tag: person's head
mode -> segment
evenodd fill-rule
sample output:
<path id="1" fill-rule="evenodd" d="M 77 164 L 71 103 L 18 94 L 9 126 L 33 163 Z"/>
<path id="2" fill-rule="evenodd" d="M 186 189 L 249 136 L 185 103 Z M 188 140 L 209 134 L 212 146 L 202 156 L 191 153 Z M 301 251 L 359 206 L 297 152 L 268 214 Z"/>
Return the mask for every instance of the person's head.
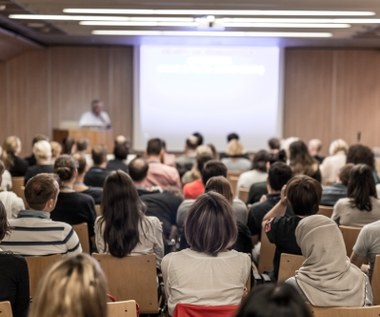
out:
<path id="1" fill-rule="evenodd" d="M 34 210 L 41 210 L 51 212 L 54 208 L 56 203 L 59 190 L 59 185 L 54 174 L 40 173 L 28 180 L 28 181 L 25 187 L 25 193 L 24 191 L 26 201 L 30 208 Z"/>
<path id="2" fill-rule="evenodd" d="M 215 192 L 211 191 L 200 196 L 190 208 L 185 225 L 185 236 L 188 243 L 193 250 L 207 254 L 211 256 L 216 256 L 219 252 L 226 251 L 232 248 L 237 238 L 237 226 L 233 214 L 232 207 L 226 198 Z"/>
<path id="3" fill-rule="evenodd" d="M 222 162 L 215 160 L 211 160 L 205 163 L 202 172 L 202 183 L 205 185 L 210 178 L 214 176 L 222 176 L 227 177 L 227 167 Z"/>
<path id="4" fill-rule="evenodd" d="M 163 150 L 162 143 L 161 139 L 157 138 L 152 138 L 154 139 L 150 139 L 147 144 L 146 153 L 149 156 L 158 156 L 162 155 Z"/>
<path id="5" fill-rule="evenodd" d="M 39 286 L 30 309 L 29 317 L 49 317 L 53 316 L 68 317 L 107 317 L 107 289 L 106 280 L 98 262 L 89 255 L 83 253 L 75 256 L 65 258 L 54 265 L 47 271 Z"/>
<path id="6" fill-rule="evenodd" d="M 228 143 L 227 148 L 227 154 L 230 156 L 240 156 L 244 154 L 245 152 L 243 145 L 242 145 L 238 139 L 233 139 Z"/>
<path id="7" fill-rule="evenodd" d="M 290 179 L 286 187 L 285 194 L 289 203 L 290 203 L 295 214 L 301 216 L 306 216 L 311 215 L 317 213 L 319 209 L 319 205 L 322 193 L 322 188 L 320 183 L 314 179 L 308 176 L 304 175 L 297 175 Z"/>
<path id="8" fill-rule="evenodd" d="M 62 152 L 62 148 L 61 144 L 55 141 L 51 141 L 50 143 L 52 150 L 52 158 L 53 160 L 60 156 Z"/>
<path id="9" fill-rule="evenodd" d="M 348 186 L 349 181 L 352 168 L 354 167 L 354 164 L 350 163 L 347 164 L 346 164 L 341 168 L 340 168 L 338 173 L 338 177 L 340 181 L 343 185 Z"/>
<path id="10" fill-rule="evenodd" d="M 313 156 L 318 155 L 322 148 L 322 141 L 318 139 L 311 139 L 308 144 L 308 150 L 311 156 Z"/>
<path id="11" fill-rule="evenodd" d="M 119 257 L 123 257 L 127 255 L 132 251 L 139 241 L 139 223 L 142 221 L 144 206 L 140 199 L 136 189 L 129 175 L 119 169 L 109 174 L 105 180 L 103 188 L 103 193 L 101 206 L 103 211 L 102 222 L 104 222 L 104 233 L 103 237 L 106 245 L 108 245 L 109 253 L 114 256 Z"/>
<path id="12" fill-rule="evenodd" d="M 75 159 L 71 156 L 66 154 L 67 155 L 62 155 L 56 159 L 56 160 L 54 164 L 54 173 L 56 173 L 59 177 L 61 187 L 65 182 L 72 181 L 75 179 L 77 171 Z"/>
<path id="13" fill-rule="evenodd" d="M 375 168 L 375 159 L 374 152 L 367 146 L 361 144 L 357 144 L 349 147 L 346 159 L 346 163 L 360 164 L 364 164 L 368 165 L 373 171 Z"/>
<path id="14" fill-rule="evenodd" d="M 92 159 L 95 166 L 99 166 L 103 164 L 107 161 L 107 152 L 106 148 L 102 145 L 98 145 L 94 147 L 91 152 Z"/>
<path id="15" fill-rule="evenodd" d="M 0 242 L 2 241 L 5 236 L 5 235 L 9 233 L 10 229 L 7 217 L 7 213 L 5 207 L 1 201 L 0 202 Z"/>
<path id="16" fill-rule="evenodd" d="M 84 155 L 79 153 L 75 153 L 74 155 L 73 153 L 73 157 L 76 163 L 77 171 L 79 175 L 83 175 L 87 170 L 87 161 Z"/>
<path id="17" fill-rule="evenodd" d="M 128 165 L 128 171 L 130 176 L 134 182 L 142 182 L 146 177 L 148 173 L 149 165 L 145 159 L 137 157 L 138 158 L 133 159 Z"/>
<path id="18" fill-rule="evenodd" d="M 16 136 L 8 136 L 5 140 L 3 144 L 3 151 L 9 154 L 14 155 L 19 155 L 19 154 L 21 151 L 21 140 Z"/>
<path id="19" fill-rule="evenodd" d="M 129 153 L 129 149 L 127 143 L 115 143 L 114 149 L 113 152 L 116 159 L 121 160 L 126 160 Z"/>
<path id="20" fill-rule="evenodd" d="M 104 106 L 102 101 L 98 99 L 96 99 L 91 102 L 91 111 L 97 116 L 99 116 L 102 111 Z"/>
<path id="21" fill-rule="evenodd" d="M 261 150 L 254 154 L 252 169 L 258 170 L 262 172 L 266 172 L 267 165 L 267 161 L 268 163 L 270 159 L 270 154 L 265 150 Z"/>
<path id="22" fill-rule="evenodd" d="M 351 171 L 347 189 L 347 197 L 351 198 L 351 202 L 352 206 L 357 208 L 360 210 L 364 210 L 368 211 L 372 210 L 372 204 L 370 198 L 371 196 L 377 198 L 376 185 L 373 177 L 372 170 L 368 165 L 364 164 L 358 164 L 351 168 Z"/>
<path id="23" fill-rule="evenodd" d="M 337 139 L 333 141 L 332 141 L 329 148 L 329 153 L 330 155 L 334 155 L 339 152 L 343 152 L 346 154 L 348 150 L 348 144 L 342 139 Z"/>
<path id="24" fill-rule="evenodd" d="M 88 139 L 84 138 L 81 138 L 76 141 L 76 151 L 79 152 L 86 152 L 88 148 L 88 143 L 89 143 Z"/>
<path id="25" fill-rule="evenodd" d="M 234 132 L 230 133 L 227 135 L 227 143 L 228 143 L 232 140 L 239 140 L 240 138 L 238 134 Z"/>
<path id="26" fill-rule="evenodd" d="M 33 147 L 33 153 L 37 161 L 37 163 L 46 162 L 50 162 L 52 157 L 52 150 L 51 146 L 49 142 L 45 140 L 41 140 L 41 141 L 36 142 Z"/>
<path id="27" fill-rule="evenodd" d="M 202 134 L 198 132 L 193 132 L 195 133 L 191 134 L 197 138 L 197 145 L 199 146 L 203 144 L 204 140 L 204 139 Z"/>
<path id="28" fill-rule="evenodd" d="M 282 162 L 276 162 L 270 166 L 268 173 L 268 183 L 270 187 L 273 191 L 277 192 L 281 191 L 282 187 L 287 184 L 288 181 L 292 178 L 293 174 L 292 170 L 289 165 L 286 164 Z"/>
<path id="29" fill-rule="evenodd" d="M 275 316 L 282 317 L 313 317 L 308 307 L 300 293 L 292 286 L 286 283 L 271 283 L 267 284 L 256 286 L 243 301 L 237 314 L 236 317 L 271 317 Z"/>
<path id="30" fill-rule="evenodd" d="M 190 137 L 186 139 L 185 145 L 186 149 L 194 151 L 197 148 L 198 144 L 198 138 L 195 136 L 194 135 L 190 136 Z"/>
<path id="31" fill-rule="evenodd" d="M 216 192 L 222 195 L 223 196 L 232 204 L 233 200 L 233 195 L 231 186 L 228 180 L 223 176 L 215 176 L 210 178 L 207 182 L 205 186 L 205 192 L 209 192 L 211 191 Z"/>
<path id="32" fill-rule="evenodd" d="M 273 151 L 274 150 L 279 150 L 281 146 L 281 144 L 280 139 L 273 137 L 275 138 L 270 138 L 268 141 L 268 143 L 269 149 Z"/>
<path id="33" fill-rule="evenodd" d="M 302 140 L 298 140 L 293 142 L 289 145 L 289 157 L 290 161 L 297 161 L 301 162 L 308 161 L 306 160 L 310 157 L 311 158 L 306 145 Z"/>
<path id="34" fill-rule="evenodd" d="M 209 161 L 213 159 L 213 156 L 209 154 L 201 154 L 196 156 L 196 161 L 197 167 L 201 175 L 205 164 Z"/>
<path id="35" fill-rule="evenodd" d="M 49 139 L 46 135 L 40 134 L 38 134 L 34 136 L 32 140 L 32 146 L 38 142 L 43 140 L 45 141 L 49 141 Z"/>

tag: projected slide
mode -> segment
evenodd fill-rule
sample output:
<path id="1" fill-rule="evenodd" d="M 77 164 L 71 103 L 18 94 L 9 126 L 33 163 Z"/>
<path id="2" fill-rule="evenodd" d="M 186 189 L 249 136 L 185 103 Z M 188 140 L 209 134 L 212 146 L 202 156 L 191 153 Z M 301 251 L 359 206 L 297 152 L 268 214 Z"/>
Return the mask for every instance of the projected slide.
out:
<path id="1" fill-rule="evenodd" d="M 203 133 L 206 143 L 213 143 L 220 152 L 226 148 L 226 135 L 231 132 L 238 132 L 246 149 L 252 151 L 267 147 L 267 140 L 274 136 L 280 136 L 281 108 L 279 104 L 280 64 L 280 49 L 273 47 L 220 47 L 158 46 L 141 46 L 139 50 L 138 79 L 137 87 L 138 93 L 134 114 L 134 144 L 136 149 L 144 149 L 148 138 L 159 137 L 165 140 L 169 150 L 183 150 L 186 137 L 196 131 Z"/>

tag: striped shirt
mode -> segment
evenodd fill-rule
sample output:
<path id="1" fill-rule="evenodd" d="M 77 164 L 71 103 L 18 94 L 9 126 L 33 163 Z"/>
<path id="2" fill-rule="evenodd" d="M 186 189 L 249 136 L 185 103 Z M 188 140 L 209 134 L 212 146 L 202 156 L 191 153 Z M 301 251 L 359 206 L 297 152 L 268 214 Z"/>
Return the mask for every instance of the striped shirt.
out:
<path id="1" fill-rule="evenodd" d="M 70 225 L 62 222 L 54 221 L 50 219 L 50 213 L 42 211 L 24 210 L 18 214 L 18 218 L 9 220 L 10 225 L 12 230 L 0 243 L 1 248 L 5 251 L 10 251 L 16 254 L 27 256 L 34 256 L 58 254 L 77 254 L 83 252 L 77 235 Z"/>

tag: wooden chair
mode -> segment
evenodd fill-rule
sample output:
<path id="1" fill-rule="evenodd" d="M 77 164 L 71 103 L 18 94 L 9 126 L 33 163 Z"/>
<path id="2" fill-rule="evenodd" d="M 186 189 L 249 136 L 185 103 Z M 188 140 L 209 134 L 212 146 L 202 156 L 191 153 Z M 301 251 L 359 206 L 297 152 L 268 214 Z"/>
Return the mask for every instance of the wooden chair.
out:
<path id="1" fill-rule="evenodd" d="M 376 255 L 376 256 L 372 273 L 371 283 L 373 294 L 373 304 L 376 305 L 380 305 L 380 255 Z"/>
<path id="2" fill-rule="evenodd" d="M 358 236 L 361 229 L 361 227 L 356 227 L 340 225 L 339 227 L 342 233 L 345 245 L 346 246 L 347 256 L 350 256 L 352 252 L 353 248 Z"/>
<path id="3" fill-rule="evenodd" d="M 19 197 L 23 199 L 25 206 L 27 206 L 24 193 L 25 186 L 24 185 L 24 177 L 20 176 L 22 177 L 12 177 L 12 191 Z"/>
<path id="4" fill-rule="evenodd" d="M 137 317 L 136 301 L 134 300 L 127 300 L 129 301 L 108 302 L 107 305 L 107 311 L 108 309 L 107 316 L 110 317 Z"/>
<path id="5" fill-rule="evenodd" d="M 269 240 L 264 230 L 262 230 L 261 235 L 261 240 L 260 255 L 258 263 L 258 270 L 260 273 L 269 272 L 273 271 L 273 261 L 275 253 L 276 248 L 275 244 L 272 244 Z"/>
<path id="6" fill-rule="evenodd" d="M 132 299 L 136 301 L 140 308 L 140 312 L 146 314 L 153 314 L 159 312 L 157 285 L 156 258 L 154 254 L 138 256 L 129 256 L 122 258 L 117 258 L 107 254 L 93 254 L 94 258 L 98 260 L 107 278 L 110 294 L 119 301 Z"/>
<path id="7" fill-rule="evenodd" d="M 310 306 L 310 309 L 314 317 L 376 317 L 380 316 L 380 306 L 355 307 L 336 307 L 330 308 L 314 307 Z"/>
<path id="8" fill-rule="evenodd" d="M 249 188 L 243 188 L 243 187 L 239 189 L 238 194 L 238 198 L 244 202 L 245 203 L 247 202 L 249 193 Z"/>
<path id="9" fill-rule="evenodd" d="M 82 247 L 82 251 L 85 253 L 89 254 L 91 253 L 90 246 L 89 236 L 88 229 L 88 224 L 86 223 L 82 223 L 80 224 L 72 225 L 72 227 L 76 233 L 78 237 Z"/>
<path id="10" fill-rule="evenodd" d="M 29 279 L 30 297 L 33 298 L 37 289 L 39 283 L 42 278 L 50 267 L 57 262 L 62 259 L 62 254 L 55 254 L 57 255 L 43 256 L 33 256 L 25 257 L 28 267 L 29 275 Z"/>
<path id="11" fill-rule="evenodd" d="M 325 206 L 321 205 L 320 204 L 319 209 L 317 214 L 324 215 L 328 217 L 328 218 L 332 218 L 331 217 L 333 210 L 333 206 Z"/>
<path id="12" fill-rule="evenodd" d="M 303 256 L 301 255 L 296 255 L 284 253 L 282 253 L 281 256 L 279 269 L 278 280 L 280 281 L 284 281 L 291 277 L 295 275 L 295 271 L 299 269 L 302 265 L 303 261 L 305 260 Z"/>
<path id="13" fill-rule="evenodd" d="M 13 317 L 13 315 L 11 305 L 9 301 L 1 301 L 0 304 L 0 317 Z"/>

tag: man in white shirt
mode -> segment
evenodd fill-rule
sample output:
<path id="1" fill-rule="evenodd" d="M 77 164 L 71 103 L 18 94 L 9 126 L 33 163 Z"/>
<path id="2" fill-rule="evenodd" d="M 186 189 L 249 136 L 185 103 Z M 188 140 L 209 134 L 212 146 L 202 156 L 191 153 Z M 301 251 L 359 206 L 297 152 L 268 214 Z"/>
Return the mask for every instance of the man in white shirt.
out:
<path id="1" fill-rule="evenodd" d="M 102 101 L 96 99 L 91 102 L 91 111 L 85 112 L 81 117 L 79 123 L 80 127 L 91 127 L 106 128 L 106 129 L 111 127 L 111 121 L 108 114 L 104 111 L 103 110 L 104 105 Z"/>

